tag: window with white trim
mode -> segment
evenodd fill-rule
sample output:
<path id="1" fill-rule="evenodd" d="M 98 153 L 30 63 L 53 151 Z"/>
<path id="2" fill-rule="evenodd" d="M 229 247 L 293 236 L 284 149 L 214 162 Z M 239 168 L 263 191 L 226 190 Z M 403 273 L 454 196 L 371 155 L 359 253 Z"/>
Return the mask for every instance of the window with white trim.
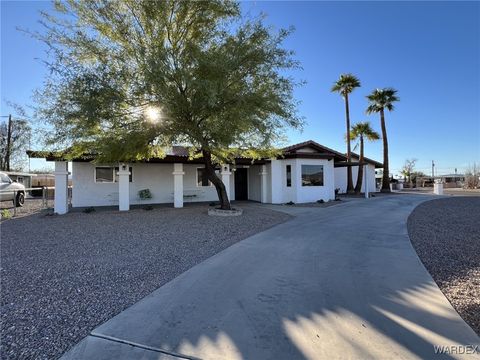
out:
<path id="1" fill-rule="evenodd" d="M 324 178 L 323 165 L 301 165 L 302 179 L 302 186 L 324 186 Z"/>
<path id="2" fill-rule="evenodd" d="M 119 171 L 119 167 L 99 166 L 95 167 L 95 182 L 98 183 L 117 183 L 118 181 L 118 177 L 117 172 Z M 129 182 L 132 182 L 133 178 L 133 171 L 132 167 L 129 167 L 129 171 L 130 173 L 129 178 Z"/>

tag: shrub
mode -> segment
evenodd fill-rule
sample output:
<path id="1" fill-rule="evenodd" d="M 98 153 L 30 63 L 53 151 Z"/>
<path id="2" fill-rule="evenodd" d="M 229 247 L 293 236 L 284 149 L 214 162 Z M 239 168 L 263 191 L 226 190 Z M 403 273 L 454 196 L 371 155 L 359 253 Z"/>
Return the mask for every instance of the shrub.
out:
<path id="1" fill-rule="evenodd" d="M 95 212 L 95 208 L 93 207 L 88 207 L 84 209 L 83 212 L 86 213 L 90 213 Z"/>
<path id="2" fill-rule="evenodd" d="M 294 205 L 296 204 L 292 201 L 290 201 L 285 204 L 286 205 Z"/>
<path id="3" fill-rule="evenodd" d="M 317 200 L 317 203 L 322 204 L 325 202 L 323 199 L 319 199 L 321 200 Z"/>
<path id="4" fill-rule="evenodd" d="M 464 188 L 469 189 L 476 189 L 480 187 L 480 169 L 478 169 L 476 164 L 474 162 L 473 166 L 466 169 L 465 175 L 465 179 Z"/>
<path id="5" fill-rule="evenodd" d="M 148 205 L 144 207 L 144 210 L 149 211 L 153 210 L 155 208 L 151 205 Z"/>
<path id="6" fill-rule="evenodd" d="M 152 197 L 152 195 L 149 189 L 143 189 L 138 192 L 139 199 L 140 198 L 142 200 L 151 199 Z"/>
<path id="7" fill-rule="evenodd" d="M 3 209 L 0 211 L 0 215 L 1 219 L 9 219 L 13 216 L 12 215 L 8 209 Z"/>

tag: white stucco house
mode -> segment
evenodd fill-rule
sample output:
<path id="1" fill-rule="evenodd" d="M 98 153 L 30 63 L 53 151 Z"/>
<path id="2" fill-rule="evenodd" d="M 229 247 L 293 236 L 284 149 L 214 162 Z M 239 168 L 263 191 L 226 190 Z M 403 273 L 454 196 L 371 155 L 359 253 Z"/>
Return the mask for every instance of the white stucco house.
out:
<path id="1" fill-rule="evenodd" d="M 99 164 L 95 162 L 93 157 L 86 156 L 72 161 L 72 207 L 109 206 L 118 206 L 120 210 L 128 210 L 130 205 L 172 203 L 176 207 L 182 207 L 185 202 L 209 202 L 218 200 L 216 190 L 206 177 L 203 168 L 202 159 L 189 159 L 187 151 L 184 147 L 174 146 L 166 157 L 133 163 Z M 300 203 L 314 202 L 321 199 L 326 201 L 335 199 L 335 189 L 340 189 L 340 193 L 345 192 L 347 179 L 347 159 L 345 155 L 310 140 L 284 148 L 282 155 L 277 158 L 254 160 L 246 158 L 237 158 L 234 163 L 223 165 L 217 170 L 225 185 L 231 200 L 249 200 L 265 203 L 280 204 L 289 202 Z M 28 151 L 30 157 L 41 157 L 55 162 L 55 212 L 62 214 L 68 212 L 69 205 L 67 196 L 68 178 L 68 162 L 52 153 Z M 381 168 L 382 164 L 370 159 L 365 159 L 365 180 L 361 191 L 375 192 L 375 168 Z M 356 181 L 358 166 L 352 166 L 354 184 Z"/>

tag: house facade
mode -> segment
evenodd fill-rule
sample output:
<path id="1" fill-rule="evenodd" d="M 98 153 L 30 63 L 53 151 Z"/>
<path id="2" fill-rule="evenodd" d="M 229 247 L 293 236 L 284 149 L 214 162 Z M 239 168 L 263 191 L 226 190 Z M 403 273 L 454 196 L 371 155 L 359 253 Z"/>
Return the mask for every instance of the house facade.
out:
<path id="1" fill-rule="evenodd" d="M 209 202 L 218 200 L 215 188 L 207 179 L 201 159 L 189 159 L 186 148 L 174 146 L 164 158 L 132 163 L 98 164 L 88 157 L 72 160 L 72 207 L 109 206 L 118 206 L 120 210 L 127 210 L 133 205 L 172 203 L 176 207 L 182 207 L 185 202 Z M 347 163 L 346 155 L 311 141 L 284 147 L 282 155 L 274 159 L 263 159 L 255 160 L 244 158 L 237 158 L 233 164 L 224 164 L 217 169 L 217 174 L 223 181 L 231 200 L 249 200 L 264 203 L 281 204 L 290 202 L 305 203 L 321 200 L 327 201 L 335 199 L 335 189 L 339 188 L 341 193 L 346 191 L 346 183 L 347 165 L 352 166 L 355 183 L 359 167 Z M 43 157 L 50 161 L 55 161 L 55 212 L 64 213 L 68 211 L 68 201 L 67 192 L 62 191 L 68 187 L 68 163 L 52 154 L 29 152 L 30 157 Z M 383 165 L 375 161 L 366 158 L 363 191 L 375 192 L 375 169 Z"/>

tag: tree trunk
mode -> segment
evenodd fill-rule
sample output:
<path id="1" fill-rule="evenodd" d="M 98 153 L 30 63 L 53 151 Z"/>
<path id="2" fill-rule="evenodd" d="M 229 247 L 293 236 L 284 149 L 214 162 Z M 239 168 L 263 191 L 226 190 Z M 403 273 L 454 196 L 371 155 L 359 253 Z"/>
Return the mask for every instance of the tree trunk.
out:
<path id="1" fill-rule="evenodd" d="M 11 147 L 12 127 L 12 122 L 11 115 L 9 115 L 7 131 L 7 141 L 5 159 L 5 167 L 6 171 L 10 171 L 10 167 Z"/>
<path id="2" fill-rule="evenodd" d="M 383 145 L 383 172 L 382 185 L 381 192 L 391 192 L 390 185 L 389 171 L 388 150 L 388 144 L 386 128 L 385 123 L 384 111 L 383 108 L 380 112 L 381 121 L 381 125 Z"/>
<path id="3" fill-rule="evenodd" d="M 348 94 L 345 94 L 345 107 L 346 115 L 347 137 L 347 162 L 350 163 L 351 159 L 351 150 L 350 129 L 350 124 L 349 105 Z M 354 191 L 352 172 L 352 170 L 351 166 L 347 166 L 347 193 L 353 193 Z"/>
<path id="4" fill-rule="evenodd" d="M 364 169 L 363 171 L 364 153 L 364 140 L 362 134 L 360 137 L 360 151 L 359 164 L 357 181 L 355 189 L 355 193 L 357 194 L 361 193 L 361 191 L 363 180 L 363 175 Z"/>
<path id="5" fill-rule="evenodd" d="M 202 150 L 203 157 L 205 166 L 205 170 L 208 178 L 212 183 L 215 186 L 220 203 L 220 208 L 223 210 L 231 210 L 231 206 L 226 190 L 225 186 L 222 180 L 217 176 L 215 172 L 215 168 L 212 162 L 212 158 L 210 152 L 206 150 Z"/>

